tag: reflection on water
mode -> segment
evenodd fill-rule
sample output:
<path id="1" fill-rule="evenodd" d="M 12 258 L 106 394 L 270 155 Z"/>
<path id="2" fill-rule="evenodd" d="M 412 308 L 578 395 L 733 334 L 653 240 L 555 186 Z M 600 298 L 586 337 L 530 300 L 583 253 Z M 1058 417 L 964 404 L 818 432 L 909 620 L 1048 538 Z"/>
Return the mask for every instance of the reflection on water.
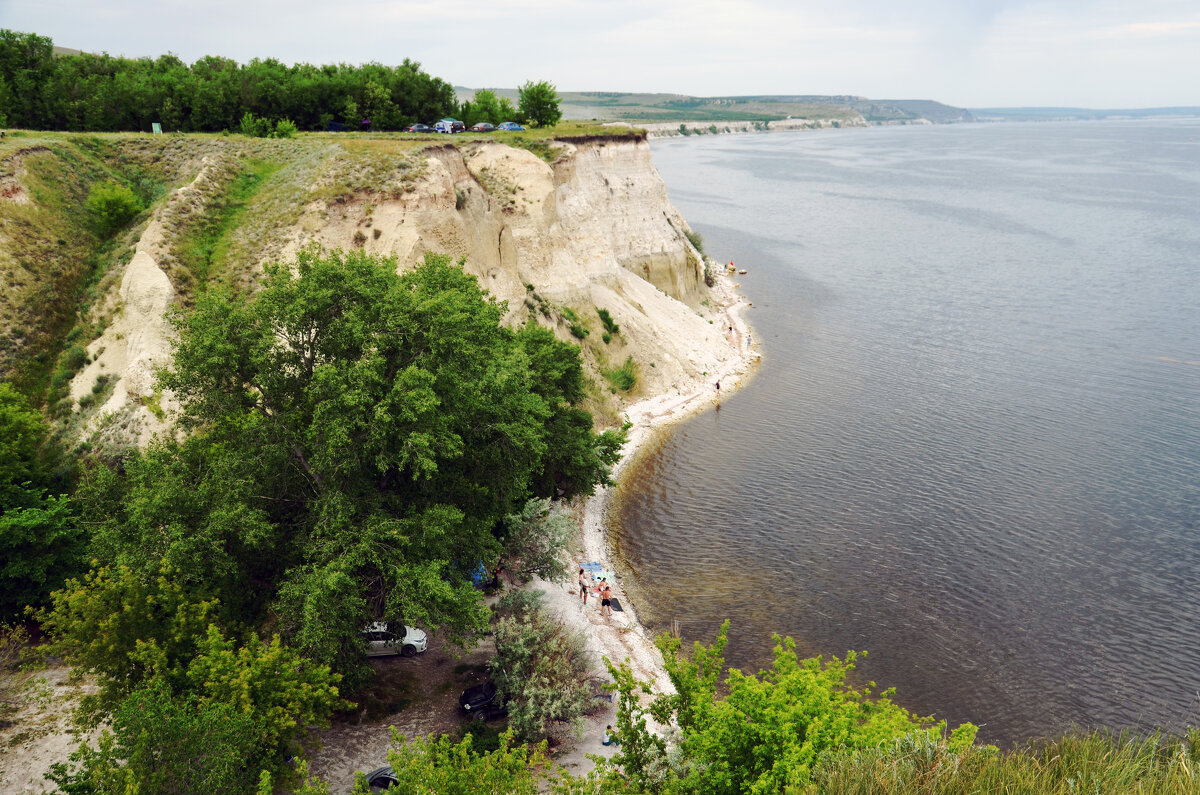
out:
<path id="1" fill-rule="evenodd" d="M 1001 743 L 1087 725 L 1197 725 L 1200 678 L 1200 368 L 1200 280 L 1194 276 L 1200 235 L 1200 148 L 1185 144 L 1198 128 L 1184 123 L 1095 123 L 890 129 L 655 142 L 655 158 L 675 202 L 716 256 L 751 268 L 742 280 L 765 356 L 758 377 L 721 407 L 680 427 L 632 469 L 618 517 L 620 551 L 634 572 L 639 611 L 660 629 L 677 618 L 687 639 L 711 640 L 724 617 L 733 618 L 727 661 L 745 668 L 768 662 L 771 632 L 792 635 L 804 654 L 870 650 L 860 674 L 899 689 L 899 701 L 920 713 L 983 724 L 982 739 Z"/>

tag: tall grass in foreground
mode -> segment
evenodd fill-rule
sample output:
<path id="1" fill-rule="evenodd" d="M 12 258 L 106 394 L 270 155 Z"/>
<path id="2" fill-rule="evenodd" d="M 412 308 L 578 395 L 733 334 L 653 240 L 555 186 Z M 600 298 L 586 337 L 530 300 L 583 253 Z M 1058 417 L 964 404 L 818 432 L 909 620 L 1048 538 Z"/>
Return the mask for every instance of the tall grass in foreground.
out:
<path id="1" fill-rule="evenodd" d="M 890 745 L 868 751 L 828 754 L 814 767 L 810 792 L 825 795 L 865 795 L 869 793 L 914 793 L 933 795 L 954 795 L 972 793 L 1002 793 L 1006 795 L 1174 795 L 1200 792 L 1200 731 L 1192 729 L 1182 738 L 1154 734 L 1147 737 L 1100 732 L 1077 734 L 1031 744 L 1023 749 L 1005 752 L 986 746 L 972 746 L 960 752 L 951 751 L 945 744 L 922 736 L 910 736 Z"/>
<path id="2" fill-rule="evenodd" d="M 609 381 L 613 388 L 625 392 L 631 391 L 637 385 L 638 377 L 638 366 L 632 356 L 628 356 L 620 367 L 602 371 L 605 378 Z"/>

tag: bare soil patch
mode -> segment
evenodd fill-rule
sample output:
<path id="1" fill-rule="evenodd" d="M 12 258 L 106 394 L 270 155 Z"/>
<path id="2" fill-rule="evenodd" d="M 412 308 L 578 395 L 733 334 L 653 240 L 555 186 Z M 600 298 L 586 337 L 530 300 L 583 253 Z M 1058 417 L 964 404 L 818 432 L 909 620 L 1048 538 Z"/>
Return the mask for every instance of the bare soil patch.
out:
<path id="1" fill-rule="evenodd" d="M 334 794 L 348 792 L 352 787 L 356 770 L 366 772 L 385 764 L 393 727 L 406 738 L 456 734 L 465 723 L 459 713 L 458 697 L 463 690 L 487 679 L 486 663 L 496 652 L 491 637 L 482 638 L 472 649 L 465 651 L 449 645 L 431 632 L 427 650 L 411 659 L 398 655 L 371 659 L 376 676 L 366 690 L 357 696 L 358 709 L 337 715 L 329 729 L 313 733 L 309 760 L 311 773 L 328 781 Z"/>

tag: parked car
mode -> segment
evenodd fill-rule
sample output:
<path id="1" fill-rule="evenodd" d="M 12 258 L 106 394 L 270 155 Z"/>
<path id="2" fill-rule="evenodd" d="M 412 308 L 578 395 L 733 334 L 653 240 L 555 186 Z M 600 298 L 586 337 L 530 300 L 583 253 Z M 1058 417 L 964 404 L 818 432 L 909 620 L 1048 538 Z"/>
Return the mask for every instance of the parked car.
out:
<path id="1" fill-rule="evenodd" d="M 471 127 L 471 130 L 475 132 L 491 132 L 496 129 L 494 125 L 486 122 L 480 122 Z"/>
<path id="2" fill-rule="evenodd" d="M 428 637 L 424 631 L 405 625 L 397 625 L 384 622 L 376 622 L 364 628 L 363 634 L 367 641 L 367 656 L 379 656 L 400 654 L 406 657 L 412 657 L 428 648 Z"/>
<path id="3" fill-rule="evenodd" d="M 483 683 L 467 689 L 460 695 L 460 708 L 464 716 L 486 720 L 494 717 L 506 715 L 507 710 L 503 700 L 497 698 L 498 691 L 495 682 L 489 679 Z"/>
<path id="4" fill-rule="evenodd" d="M 366 774 L 367 783 L 371 793 L 382 793 L 394 787 L 399 787 L 399 780 L 391 766 L 383 766 Z"/>
<path id="5" fill-rule="evenodd" d="M 527 128 L 518 123 L 509 121 L 502 123 L 496 128 L 501 131 L 523 131 Z"/>
<path id="6" fill-rule="evenodd" d="M 405 131 L 412 133 L 428 133 L 434 131 L 428 125 L 417 123 L 408 127 Z"/>
<path id="7" fill-rule="evenodd" d="M 437 133 L 455 133 L 465 131 L 466 127 L 464 122 L 450 118 L 445 118 L 438 121 L 434 126 Z"/>

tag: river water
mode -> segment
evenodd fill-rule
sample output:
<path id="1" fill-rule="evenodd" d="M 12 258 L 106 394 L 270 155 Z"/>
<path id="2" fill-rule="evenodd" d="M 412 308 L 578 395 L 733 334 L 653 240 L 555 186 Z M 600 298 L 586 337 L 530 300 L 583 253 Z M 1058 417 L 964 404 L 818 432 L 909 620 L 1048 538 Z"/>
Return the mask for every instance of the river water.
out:
<path id="1" fill-rule="evenodd" d="M 634 468 L 617 516 L 616 543 L 633 576 L 626 583 L 648 625 L 660 630 L 677 620 L 686 640 L 711 640 L 723 618 L 732 619 L 727 663 L 755 670 L 769 662 L 772 632 L 794 637 L 803 655 L 869 650 L 858 674 L 898 690 L 897 701 L 921 714 L 981 724 L 980 739 L 1005 744 L 1078 727 L 1200 726 L 1200 120 L 904 127 L 654 141 L 654 158 L 675 204 L 705 238 L 707 253 L 750 270 L 740 278 L 765 361 L 747 388 L 679 428 Z"/>

